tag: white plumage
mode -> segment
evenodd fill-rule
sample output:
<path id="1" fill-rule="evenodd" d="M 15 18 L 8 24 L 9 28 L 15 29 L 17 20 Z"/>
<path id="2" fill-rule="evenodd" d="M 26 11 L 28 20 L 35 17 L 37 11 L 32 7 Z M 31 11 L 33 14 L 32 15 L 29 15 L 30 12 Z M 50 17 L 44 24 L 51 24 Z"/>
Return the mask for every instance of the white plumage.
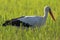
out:
<path id="1" fill-rule="evenodd" d="M 44 20 L 43 21 L 43 17 L 35 16 L 25 16 L 24 18 L 16 19 L 21 21 L 23 21 L 21 22 L 27 23 L 33 26 L 37 26 L 42 24 Z"/>
<path id="2" fill-rule="evenodd" d="M 44 24 L 46 21 L 47 15 L 48 17 L 48 13 L 49 11 L 51 15 L 54 20 L 55 20 L 54 16 L 52 14 L 51 10 L 49 6 L 45 6 L 47 7 L 44 7 L 44 16 L 26 16 L 22 18 L 16 20 L 19 20 L 25 23 L 27 23 L 33 26 L 39 26 L 44 25 Z"/>

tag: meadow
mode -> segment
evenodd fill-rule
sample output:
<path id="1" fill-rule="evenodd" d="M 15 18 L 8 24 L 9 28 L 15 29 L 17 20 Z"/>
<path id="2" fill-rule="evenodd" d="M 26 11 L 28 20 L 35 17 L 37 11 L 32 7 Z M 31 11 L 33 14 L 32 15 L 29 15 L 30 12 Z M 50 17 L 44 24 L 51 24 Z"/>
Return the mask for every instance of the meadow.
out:
<path id="1" fill-rule="evenodd" d="M 60 40 L 60 0 L 0 0 L 0 40 Z M 54 22 L 49 14 L 48 15 L 45 25 L 40 27 L 40 28 L 37 27 L 33 28 L 29 27 L 28 29 L 23 29 L 21 28 L 22 26 L 18 28 L 18 27 L 13 26 L 9 25 L 5 27 L 1 25 L 7 20 L 11 20 L 10 19 L 19 17 L 24 16 L 43 16 L 44 14 L 44 8 L 46 5 L 50 6 L 54 15 L 56 19 L 56 21 Z M 33 29 L 33 30 L 32 31 L 32 29 Z"/>

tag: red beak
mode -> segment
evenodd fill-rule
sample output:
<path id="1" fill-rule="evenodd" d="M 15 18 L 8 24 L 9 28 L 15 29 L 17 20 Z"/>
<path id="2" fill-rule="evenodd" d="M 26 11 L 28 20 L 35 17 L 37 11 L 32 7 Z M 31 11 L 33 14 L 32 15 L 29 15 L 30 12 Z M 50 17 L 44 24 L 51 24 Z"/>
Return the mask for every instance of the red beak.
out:
<path id="1" fill-rule="evenodd" d="M 55 21 L 55 19 L 50 9 L 49 12 L 53 20 Z"/>

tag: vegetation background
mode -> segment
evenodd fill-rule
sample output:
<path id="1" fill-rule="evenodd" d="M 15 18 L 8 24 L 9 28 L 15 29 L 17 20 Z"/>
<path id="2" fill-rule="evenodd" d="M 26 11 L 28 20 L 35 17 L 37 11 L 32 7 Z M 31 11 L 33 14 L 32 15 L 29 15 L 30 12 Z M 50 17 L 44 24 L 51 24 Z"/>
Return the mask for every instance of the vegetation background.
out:
<path id="1" fill-rule="evenodd" d="M 0 0 L 0 40 L 60 40 L 60 0 Z M 44 14 L 44 6 L 46 6 L 46 5 L 50 6 L 54 15 L 56 19 L 56 22 L 54 22 L 51 18 L 49 14 L 48 17 L 46 21 L 46 24 L 43 26 L 39 28 L 37 27 L 33 28 L 33 31 L 31 28 L 25 29 L 23 29 L 21 28 L 22 26 L 20 28 L 9 25 L 9 26 L 4 27 L 4 26 L 1 25 L 7 20 L 11 20 L 9 19 L 16 18 L 22 16 L 28 16 L 26 15 L 31 16 L 43 16 Z"/>

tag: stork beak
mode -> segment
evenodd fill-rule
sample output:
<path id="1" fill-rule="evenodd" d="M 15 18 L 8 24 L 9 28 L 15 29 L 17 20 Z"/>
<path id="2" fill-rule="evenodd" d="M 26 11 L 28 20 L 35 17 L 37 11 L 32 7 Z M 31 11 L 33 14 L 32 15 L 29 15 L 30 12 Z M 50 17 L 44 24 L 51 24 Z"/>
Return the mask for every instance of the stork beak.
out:
<path id="1" fill-rule="evenodd" d="M 55 21 L 55 19 L 50 9 L 49 12 L 53 20 Z"/>

